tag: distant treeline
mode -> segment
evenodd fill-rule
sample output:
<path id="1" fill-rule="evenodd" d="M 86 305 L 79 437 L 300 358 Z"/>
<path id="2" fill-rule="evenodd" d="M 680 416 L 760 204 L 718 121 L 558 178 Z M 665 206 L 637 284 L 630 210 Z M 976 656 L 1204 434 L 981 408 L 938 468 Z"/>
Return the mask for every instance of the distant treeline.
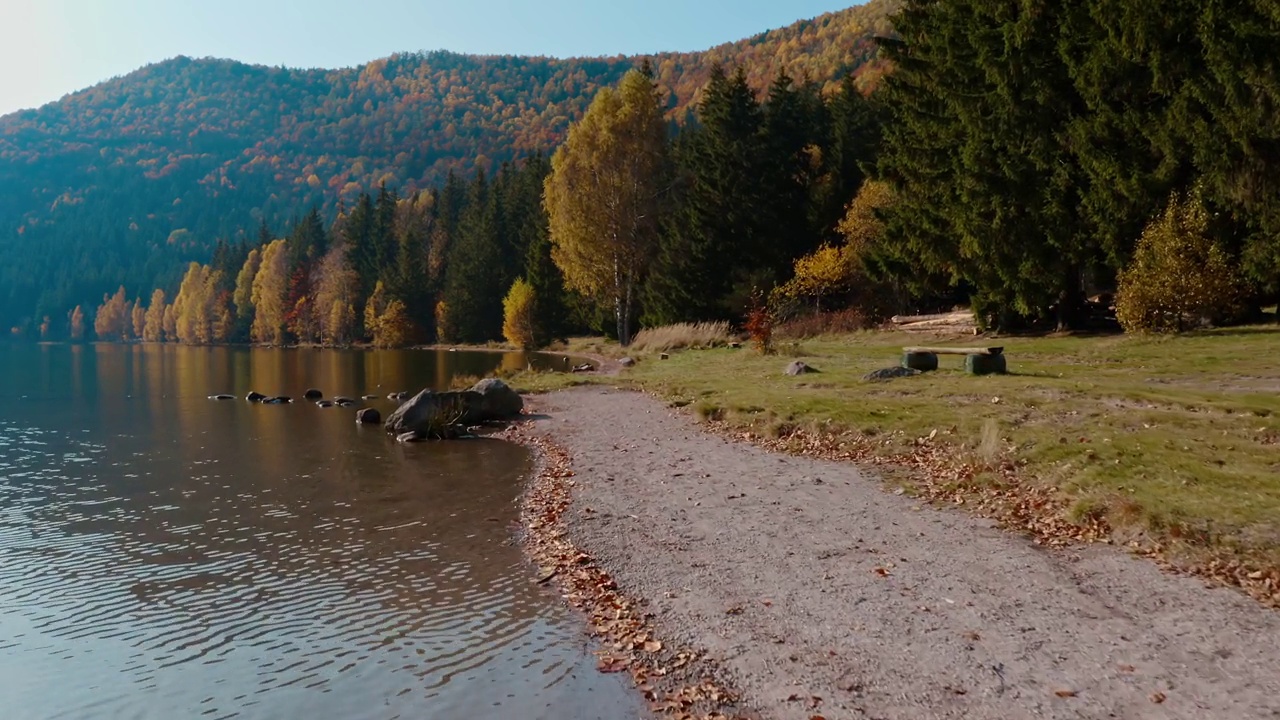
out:
<path id="1" fill-rule="evenodd" d="M 609 304 L 567 290 L 563 270 L 554 261 L 543 192 L 550 165 L 546 155 L 538 154 L 503 166 L 491 177 L 481 170 L 468 182 L 451 173 L 443 186 L 401 197 L 388 186 L 364 193 L 327 225 L 316 209 L 299 219 L 281 239 L 263 225 L 253 243 L 219 244 L 210 264 L 191 262 L 177 289 L 157 288 L 147 297 L 129 298 L 123 287 L 94 309 L 76 308 L 64 323 L 42 320 L 41 335 L 56 338 L 61 324 L 73 338 L 88 337 L 86 311 L 92 312 L 93 335 L 99 339 L 165 341 L 199 344 L 237 342 L 345 345 L 362 341 L 386 348 L 421 342 L 478 343 L 503 339 L 504 299 L 519 278 L 531 288 L 536 315 L 532 336 L 521 342 L 541 346 L 575 332 L 618 332 Z M 693 122 L 671 128 L 665 141 L 672 164 L 663 168 L 661 239 L 637 301 L 646 323 L 736 317 L 751 288 L 785 282 L 796 259 L 835 239 L 846 200 L 863 182 L 862 166 L 872 160 L 878 137 L 877 113 L 850 79 L 826 99 L 817 83 L 798 83 L 784 73 L 776 79 L 761 102 L 751 90 L 744 71 L 731 75 L 715 67 Z"/>

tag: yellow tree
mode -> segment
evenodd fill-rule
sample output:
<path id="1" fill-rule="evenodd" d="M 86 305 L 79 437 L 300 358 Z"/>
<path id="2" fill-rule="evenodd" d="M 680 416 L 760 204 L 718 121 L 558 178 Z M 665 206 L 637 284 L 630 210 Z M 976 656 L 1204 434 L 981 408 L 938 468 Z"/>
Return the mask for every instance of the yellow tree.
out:
<path id="1" fill-rule="evenodd" d="M 347 345 L 352 341 L 355 330 L 355 317 L 354 308 L 359 286 L 359 279 L 350 262 L 346 245 L 340 242 L 333 245 L 320 262 L 315 293 L 315 305 L 319 318 L 321 342 L 331 345 Z"/>
<path id="2" fill-rule="evenodd" d="M 234 305 L 237 322 L 243 327 L 247 328 L 252 324 L 254 307 L 252 301 L 252 286 L 261 264 L 261 254 L 258 248 L 253 248 L 249 253 L 244 264 L 238 273 L 232 299 Z"/>
<path id="3" fill-rule="evenodd" d="M 628 72 L 617 89 L 601 89 L 583 119 L 571 128 L 567 139 L 552 159 L 552 171 L 545 183 L 545 203 L 549 218 L 553 260 L 563 273 L 568 287 L 612 306 L 620 343 L 629 344 L 635 294 L 655 255 L 660 197 L 665 175 L 667 145 L 663 117 L 656 91 L 649 77 L 636 70 Z"/>
<path id="4" fill-rule="evenodd" d="M 159 288 L 153 291 L 145 317 L 144 327 L 142 335 L 143 340 L 147 342 L 164 342 L 164 320 L 166 304 L 166 297 L 164 291 Z"/>
<path id="5" fill-rule="evenodd" d="M 136 299 L 132 306 L 130 314 L 130 320 L 132 332 L 132 337 L 136 340 L 143 339 L 146 323 L 146 310 L 142 305 L 140 299 Z"/>
<path id="6" fill-rule="evenodd" d="M 175 342 L 178 340 L 176 316 L 174 304 L 164 305 L 163 314 L 163 336 L 165 341 L 170 342 Z"/>
<path id="7" fill-rule="evenodd" d="M 1230 257 L 1209 233 L 1209 214 L 1199 193 L 1194 190 L 1184 196 L 1174 193 L 1163 213 L 1148 224 L 1137 244 L 1131 261 L 1120 274 L 1116 299 L 1116 317 L 1126 332 L 1182 332 L 1189 322 L 1194 326 L 1205 320 L 1216 322 L 1229 318 L 1238 312 L 1244 284 Z"/>
<path id="8" fill-rule="evenodd" d="M 84 339 L 85 329 L 85 320 L 83 310 L 79 304 L 68 314 L 69 328 L 69 336 L 72 341 L 78 341 Z"/>
<path id="9" fill-rule="evenodd" d="M 535 303 L 536 299 L 533 287 L 522 278 L 518 278 L 514 283 L 504 300 L 504 314 L 503 333 L 507 341 L 523 349 L 534 349 L 537 343 Z"/>
<path id="10" fill-rule="evenodd" d="M 173 304 L 177 341 L 188 344 L 207 344 L 213 341 L 212 291 L 217 281 L 217 274 L 207 266 L 191 262 Z"/>
<path id="11" fill-rule="evenodd" d="M 367 300 L 364 312 L 364 325 L 366 333 L 371 336 L 376 344 L 380 329 L 380 324 L 388 303 L 387 294 L 383 282 L 379 280 L 376 282 L 374 291 Z"/>
<path id="12" fill-rule="evenodd" d="M 125 296 L 125 290 L 122 285 L 113 296 L 104 296 L 103 303 L 97 310 L 94 321 L 94 328 L 95 334 L 99 340 L 110 341 L 122 341 L 127 339 L 129 323 L 128 306 Z"/>
<path id="13" fill-rule="evenodd" d="M 284 240 L 280 239 L 267 244 L 262 250 L 260 265 L 252 283 L 251 300 L 254 310 L 254 317 L 251 332 L 253 340 L 261 343 L 278 344 L 283 343 L 288 284 L 288 259 Z"/>
<path id="14" fill-rule="evenodd" d="M 380 348 L 391 348 L 402 347 L 408 344 L 413 332 L 413 324 L 408 314 L 406 306 L 399 299 L 392 299 L 386 306 L 377 321 L 377 328 L 373 336 L 373 344 Z"/>

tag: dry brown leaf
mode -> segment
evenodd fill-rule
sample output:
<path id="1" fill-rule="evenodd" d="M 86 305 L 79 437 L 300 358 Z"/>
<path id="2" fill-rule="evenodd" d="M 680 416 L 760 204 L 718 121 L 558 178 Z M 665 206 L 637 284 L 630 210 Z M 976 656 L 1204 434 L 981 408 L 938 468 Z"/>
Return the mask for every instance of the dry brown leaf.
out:
<path id="1" fill-rule="evenodd" d="M 1168 697 L 1162 692 L 1157 691 L 1152 693 L 1150 697 L 1151 702 L 1156 704 L 1160 704 L 1164 702 Z"/>
<path id="2" fill-rule="evenodd" d="M 1078 694 L 1076 690 L 1062 688 L 1055 690 L 1055 695 L 1061 698 L 1067 698 L 1074 697 Z"/>

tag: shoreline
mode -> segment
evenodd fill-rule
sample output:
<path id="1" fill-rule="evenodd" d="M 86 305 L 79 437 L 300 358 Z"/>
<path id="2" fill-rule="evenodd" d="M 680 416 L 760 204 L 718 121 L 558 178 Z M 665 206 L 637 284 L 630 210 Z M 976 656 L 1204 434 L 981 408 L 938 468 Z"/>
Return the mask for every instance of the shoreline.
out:
<path id="1" fill-rule="evenodd" d="M 680 646 L 657 633 L 648 614 L 642 611 L 645 601 L 627 596 L 600 563 L 574 544 L 565 514 L 570 510 L 574 486 L 572 460 L 567 451 L 544 434 L 519 423 L 494 436 L 527 448 L 534 456 L 534 468 L 520 497 L 520 543 L 529 561 L 539 569 L 538 585 L 555 587 L 562 600 L 582 615 L 585 631 L 601 649 L 595 652 L 599 673 L 627 673 L 635 689 L 654 716 L 675 716 L 683 720 L 755 720 L 736 711 L 737 695 L 719 679 L 723 672 L 699 650 Z"/>
<path id="2" fill-rule="evenodd" d="M 719 678 L 722 704 L 668 708 L 695 717 L 833 718 L 871 715 L 884 718 L 1045 716 L 1248 717 L 1280 710 L 1280 648 L 1257 647 L 1257 637 L 1280 636 L 1280 617 L 1231 590 L 1209 589 L 1193 578 L 1169 575 L 1145 559 L 1105 545 L 1046 547 L 955 508 L 938 509 L 886 490 L 882 482 L 851 462 L 783 455 L 721 437 L 644 394 L 593 387 L 538 396 L 532 403 L 542 414 L 512 428 L 504 437 L 534 447 L 540 461 L 522 500 L 523 546 L 570 604 L 584 611 L 589 630 L 606 645 L 605 670 L 627 671 L 655 700 L 672 691 L 671 676 L 652 682 L 671 643 L 698 650 L 698 668 L 681 673 L 686 686 L 706 676 Z M 660 641 L 659 653 L 645 653 L 644 643 Z M 608 654 L 625 648 L 628 659 Z"/>

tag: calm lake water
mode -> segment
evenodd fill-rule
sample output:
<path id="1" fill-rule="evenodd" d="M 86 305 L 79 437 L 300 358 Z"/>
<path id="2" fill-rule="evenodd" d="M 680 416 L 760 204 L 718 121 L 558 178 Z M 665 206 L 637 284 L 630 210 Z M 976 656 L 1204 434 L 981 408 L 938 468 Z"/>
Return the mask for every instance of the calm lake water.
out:
<path id="1" fill-rule="evenodd" d="M 454 373 L 480 375 L 501 365 L 523 369 L 532 359 L 519 355 L 409 351 L 364 352 L 158 346 L 0 344 L 0 698 L 6 720 L 223 718 L 311 720 L 373 718 L 635 718 L 642 710 L 618 677 L 599 674 L 579 621 L 534 579 L 513 538 L 517 498 L 531 462 L 523 448 L 492 439 L 402 446 L 375 427 L 357 427 L 353 409 L 321 409 L 309 403 L 275 406 L 206 399 L 212 393 L 301 395 L 308 386 L 348 397 L 446 386 Z M 395 404 L 381 399 L 367 403 L 389 414 Z"/>

